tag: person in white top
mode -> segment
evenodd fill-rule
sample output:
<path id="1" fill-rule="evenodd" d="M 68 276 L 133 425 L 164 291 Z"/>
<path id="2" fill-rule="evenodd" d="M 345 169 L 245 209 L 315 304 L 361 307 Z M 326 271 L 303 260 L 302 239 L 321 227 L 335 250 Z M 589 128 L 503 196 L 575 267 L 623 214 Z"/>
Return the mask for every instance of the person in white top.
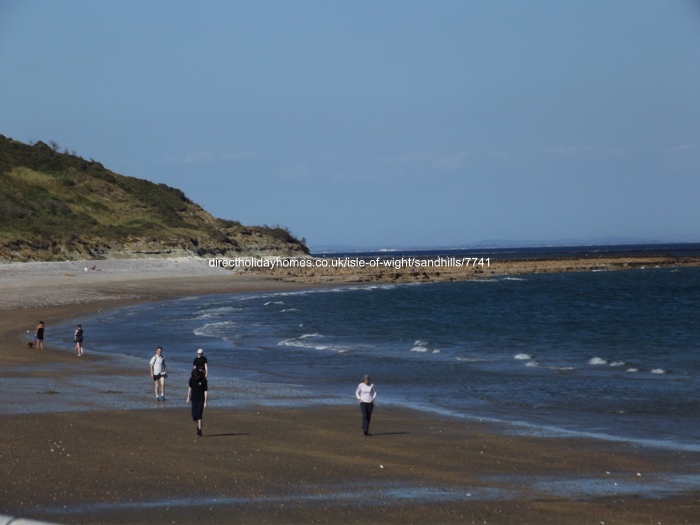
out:
<path id="1" fill-rule="evenodd" d="M 162 355 L 162 347 L 156 347 L 156 354 L 150 359 L 150 374 L 154 382 L 155 394 L 156 400 L 165 401 L 164 392 L 164 387 L 165 379 L 167 376 L 167 367 L 163 356 Z"/>
<path id="2" fill-rule="evenodd" d="M 375 399 L 377 394 L 374 386 L 371 382 L 370 375 L 365 375 L 362 383 L 359 384 L 356 390 L 356 397 L 359 401 L 362 415 L 362 429 L 365 436 L 369 436 L 369 427 Z"/>

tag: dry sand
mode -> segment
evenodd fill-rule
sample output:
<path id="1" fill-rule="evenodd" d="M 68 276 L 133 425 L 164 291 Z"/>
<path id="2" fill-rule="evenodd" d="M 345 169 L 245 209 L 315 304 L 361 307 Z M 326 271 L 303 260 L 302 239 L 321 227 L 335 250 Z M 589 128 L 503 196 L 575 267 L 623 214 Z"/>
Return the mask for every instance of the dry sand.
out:
<path id="1" fill-rule="evenodd" d="M 49 328 L 60 320 L 82 318 L 105 308 L 178 296 L 287 289 L 318 284 L 283 282 L 280 275 L 253 275 L 208 267 L 203 259 L 99 261 L 97 272 L 83 272 L 83 263 L 32 263 L 0 265 L 0 366 L 2 370 L 0 389 L 5 424 L 0 435 L 0 513 L 64 523 L 320 523 L 673 524 L 700 522 L 700 495 L 697 471 L 700 453 L 651 449 L 618 442 L 517 436 L 500 427 L 478 422 L 437 417 L 377 403 L 370 438 L 361 435 L 359 410 L 353 405 L 334 407 L 305 405 L 295 410 L 251 405 L 244 410 L 219 409 L 214 402 L 205 415 L 205 437 L 197 439 L 186 405 L 171 395 L 166 408 L 133 409 L 128 405 L 106 410 L 92 398 L 109 398 L 109 390 L 77 396 L 34 388 L 46 376 L 63 378 L 109 376 L 111 381 L 151 383 L 144 370 L 129 369 L 120 360 L 90 355 L 77 359 L 69 349 L 53 347 L 49 335 L 44 351 L 26 349 L 25 342 L 41 318 Z M 34 414 L 36 406 L 52 408 Z"/>

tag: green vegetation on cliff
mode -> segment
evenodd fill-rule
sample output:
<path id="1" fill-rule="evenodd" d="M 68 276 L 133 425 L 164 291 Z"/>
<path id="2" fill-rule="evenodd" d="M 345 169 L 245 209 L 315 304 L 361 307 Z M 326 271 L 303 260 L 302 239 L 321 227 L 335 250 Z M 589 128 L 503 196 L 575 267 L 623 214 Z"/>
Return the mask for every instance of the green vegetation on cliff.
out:
<path id="1" fill-rule="evenodd" d="M 114 173 L 99 163 L 67 152 L 60 153 L 55 143 L 48 145 L 42 142 L 28 145 L 0 135 L 0 259 L 21 261 L 36 260 L 69 260 L 117 257 L 196 255 L 204 256 L 277 255 L 291 256 L 308 254 L 308 248 L 283 227 L 246 227 L 237 222 L 215 218 L 185 196 L 183 192 L 172 187 Z"/>

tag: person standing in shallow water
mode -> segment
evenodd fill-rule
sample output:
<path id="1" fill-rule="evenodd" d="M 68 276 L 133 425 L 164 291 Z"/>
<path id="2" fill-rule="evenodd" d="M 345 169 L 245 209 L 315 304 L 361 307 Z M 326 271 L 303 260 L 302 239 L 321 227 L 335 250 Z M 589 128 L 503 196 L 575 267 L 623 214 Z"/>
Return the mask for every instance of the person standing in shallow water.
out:
<path id="1" fill-rule="evenodd" d="M 83 356 L 83 341 L 84 333 L 81 324 L 78 324 L 76 329 L 74 333 L 74 338 L 76 354 L 78 356 Z"/>
<path id="2" fill-rule="evenodd" d="M 362 429 L 365 436 L 369 436 L 369 427 L 375 399 L 377 394 L 374 386 L 371 382 L 370 375 L 365 375 L 362 383 L 359 384 L 356 390 L 356 397 L 359 402 L 362 415 Z"/>
<path id="3" fill-rule="evenodd" d="M 39 349 L 43 349 L 44 333 L 45 329 L 45 325 L 44 321 L 40 321 L 36 329 L 35 335 L 36 343 L 36 348 Z"/>
<path id="4" fill-rule="evenodd" d="M 203 411 L 207 408 L 208 388 L 207 380 L 201 372 L 196 367 L 192 372 L 187 393 L 186 404 L 191 404 L 192 416 L 193 421 L 197 424 L 196 430 L 197 436 L 202 436 L 202 427 Z"/>

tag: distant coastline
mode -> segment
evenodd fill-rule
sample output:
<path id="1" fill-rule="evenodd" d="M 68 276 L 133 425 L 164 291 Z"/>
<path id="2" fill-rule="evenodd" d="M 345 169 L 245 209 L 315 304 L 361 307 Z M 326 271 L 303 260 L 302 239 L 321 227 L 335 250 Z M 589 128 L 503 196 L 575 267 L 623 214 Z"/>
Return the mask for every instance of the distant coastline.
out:
<path id="1" fill-rule="evenodd" d="M 680 235 L 678 236 L 667 236 L 656 239 L 638 239 L 618 237 L 607 237 L 592 239 L 527 240 L 504 240 L 500 239 L 486 240 L 460 245 L 313 245 L 309 246 L 311 253 L 317 255 L 343 253 L 406 252 L 447 251 L 497 250 L 504 249 L 542 249 L 592 247 L 616 249 L 631 246 L 660 246 L 700 244 L 700 236 L 694 235 Z"/>
<path id="2" fill-rule="evenodd" d="M 429 282 L 469 280 L 499 275 L 583 271 L 608 271 L 665 267 L 700 266 L 700 243 L 670 243 L 666 244 L 642 244 L 490 248 L 479 248 L 450 249 L 344 252 L 318 254 L 314 253 L 316 264 L 301 266 L 289 265 L 250 270 L 254 273 L 292 282 L 320 283 L 337 282 Z M 431 264 L 439 259 L 444 259 L 445 264 Z M 348 261 L 344 265 L 332 261 Z M 359 260 L 366 264 L 351 263 Z"/>

